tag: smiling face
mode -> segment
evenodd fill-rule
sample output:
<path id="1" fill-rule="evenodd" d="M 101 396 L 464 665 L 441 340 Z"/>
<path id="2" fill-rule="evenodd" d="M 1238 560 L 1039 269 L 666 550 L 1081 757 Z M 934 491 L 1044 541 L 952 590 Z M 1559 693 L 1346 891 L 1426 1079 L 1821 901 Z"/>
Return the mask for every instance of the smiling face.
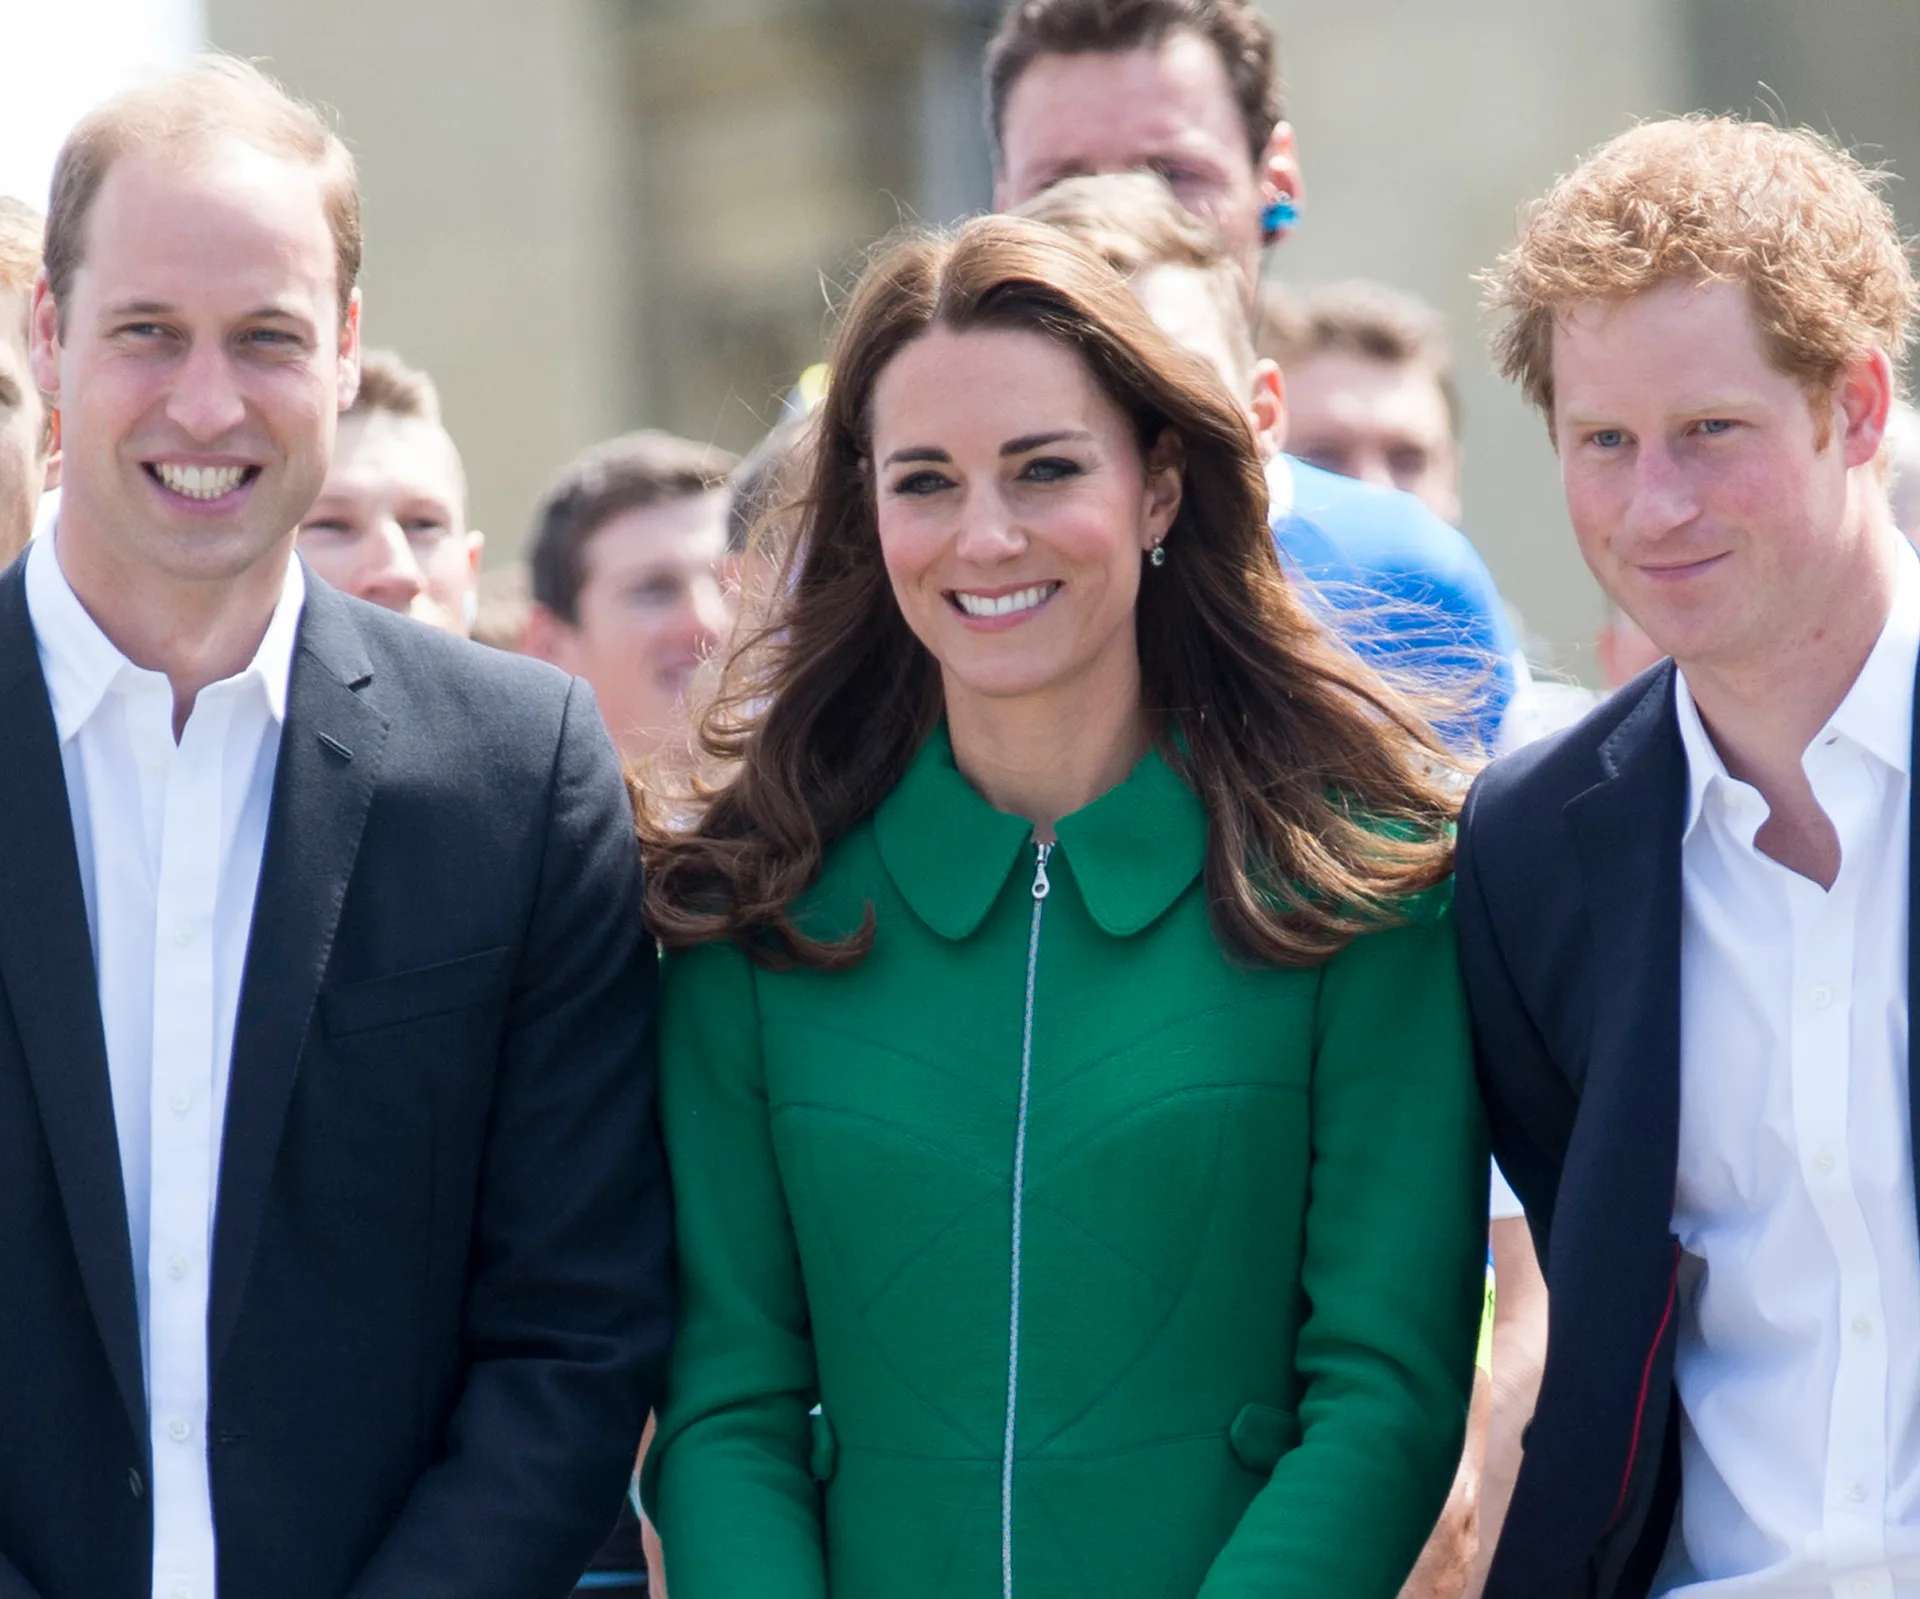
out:
<path id="1" fill-rule="evenodd" d="M 323 484 L 340 406 L 350 398 L 357 371 L 357 302 L 343 327 L 336 300 L 335 257 L 317 173 L 232 139 L 218 139 L 191 150 L 134 150 L 114 160 L 86 218 L 85 249 L 64 304 L 56 305 L 42 285 L 34 307 L 34 368 L 42 387 L 56 394 L 62 422 L 63 494 L 60 535 L 64 567 L 84 596 L 87 583 L 222 584 L 259 574 L 263 587 L 275 589 L 297 525 Z"/>
<path id="2" fill-rule="evenodd" d="M 1262 206 L 1283 192 L 1298 197 L 1299 186 L 1290 129 L 1280 123 L 1258 167 L 1251 154 L 1225 62 L 1212 42 L 1189 30 L 1176 30 L 1155 45 L 1124 51 L 1039 55 L 1015 80 L 1004 110 L 995 209 L 1010 210 L 1067 177 L 1145 170 L 1161 175 L 1185 208 L 1208 223 L 1242 269 L 1250 292 L 1258 273 Z"/>
<path id="3" fill-rule="evenodd" d="M 1767 361 L 1742 284 L 1672 282 L 1618 303 L 1578 305 L 1558 317 L 1553 334 L 1553 426 L 1571 518 L 1584 557 L 1605 592 L 1682 666 L 1736 672 L 1780 651 L 1818 650 L 1828 634 L 1853 643 L 1852 616 L 1879 586 L 1866 577 L 1884 564 L 1885 517 L 1871 515 L 1872 463 L 1884 426 L 1892 379 L 1884 355 L 1861 356 L 1819 406 L 1827 425 L 1824 445 L 1805 388 Z"/>
<path id="4" fill-rule="evenodd" d="M 1101 391 L 1084 362 L 1067 346 L 1027 331 L 934 329 L 902 349 L 883 370 L 872 392 L 872 455 L 881 552 L 897 603 L 910 628 L 939 663 L 947 704 L 1069 696 L 1138 702 L 1139 666 L 1134 617 L 1144 554 L 1165 536 L 1180 506 L 1180 471 L 1168 444 L 1146 463 L 1128 417 Z"/>
<path id="5" fill-rule="evenodd" d="M 298 549 L 321 578 L 344 592 L 463 635 L 476 591 L 483 536 L 465 527 L 463 478 L 456 450 L 444 427 L 435 421 L 381 411 L 350 414 L 341 421 L 333 461 L 322 491 L 301 525 Z"/>

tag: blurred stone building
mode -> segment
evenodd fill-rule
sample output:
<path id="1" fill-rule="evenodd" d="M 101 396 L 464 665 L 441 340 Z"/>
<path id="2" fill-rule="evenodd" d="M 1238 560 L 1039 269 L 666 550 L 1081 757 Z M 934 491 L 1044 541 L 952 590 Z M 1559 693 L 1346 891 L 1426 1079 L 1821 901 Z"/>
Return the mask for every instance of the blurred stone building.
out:
<path id="1" fill-rule="evenodd" d="M 433 370 L 472 472 L 476 514 L 495 560 L 511 555 L 543 479 L 576 447 L 625 426 L 658 425 L 739 447 L 756 437 L 798 372 L 821 353 L 830 303 L 874 239 L 901 220 L 947 221 L 986 204 L 990 170 L 980 121 L 978 56 L 1000 0 L 203 0 L 211 43 L 267 61 L 294 89 L 334 106 L 361 161 L 367 206 L 367 333 Z M 1819 126 L 1900 171 L 1920 174 L 1920 99 L 1910 80 L 1920 49 L 1920 5 L 1900 0 L 1621 0 L 1605 12 L 1563 0 L 1262 0 L 1277 24 L 1308 185 L 1302 227 L 1268 267 L 1299 282 L 1371 274 L 1422 292 L 1455 316 L 1468 414 L 1467 524 L 1507 593 L 1567 666 L 1581 671 L 1598 604 L 1564 526 L 1553 459 L 1540 427 L 1485 369 L 1471 279 L 1510 239 L 1516 207 L 1584 149 L 1640 116 L 1703 107 L 1751 111 Z M 1894 190 L 1910 224 L 1920 223 L 1920 196 Z"/>

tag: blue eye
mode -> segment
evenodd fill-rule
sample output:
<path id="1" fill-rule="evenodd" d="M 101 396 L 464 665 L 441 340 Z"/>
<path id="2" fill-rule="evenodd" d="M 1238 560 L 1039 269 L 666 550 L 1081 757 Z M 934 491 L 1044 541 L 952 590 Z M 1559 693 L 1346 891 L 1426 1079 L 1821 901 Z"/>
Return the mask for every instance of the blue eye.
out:
<path id="1" fill-rule="evenodd" d="M 1077 462 L 1061 458 L 1042 457 L 1031 461 L 1023 468 L 1021 476 L 1031 481 L 1052 482 L 1079 475 L 1082 470 Z"/>
<path id="2" fill-rule="evenodd" d="M 1620 429 L 1601 429 L 1590 435 L 1590 442 L 1603 449 L 1611 450 L 1618 447 L 1625 442 L 1626 434 Z"/>
<path id="3" fill-rule="evenodd" d="M 1730 431 L 1735 424 L 1729 419 L 1706 419 L 1698 423 L 1699 431 L 1709 436 L 1720 436 Z"/>
<path id="4" fill-rule="evenodd" d="M 926 496 L 949 486 L 949 480 L 942 474 L 931 471 L 920 471 L 908 475 L 892 484 L 892 492 L 899 495 Z"/>

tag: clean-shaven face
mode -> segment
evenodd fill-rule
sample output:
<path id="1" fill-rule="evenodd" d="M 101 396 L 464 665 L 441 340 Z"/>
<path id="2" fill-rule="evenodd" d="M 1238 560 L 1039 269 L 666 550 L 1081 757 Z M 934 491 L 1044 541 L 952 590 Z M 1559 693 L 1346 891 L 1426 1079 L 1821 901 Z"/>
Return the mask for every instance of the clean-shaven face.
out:
<path id="1" fill-rule="evenodd" d="M 881 554 L 906 623 L 939 663 L 949 705 L 965 696 L 996 701 L 1065 693 L 1105 699 L 1137 693 L 1139 671 L 1134 616 L 1144 552 L 1166 533 L 1179 506 L 1178 467 L 1149 471 L 1128 418 L 1106 397 L 1074 350 L 1039 334 L 1018 330 L 935 330 L 907 345 L 884 369 L 874 387 L 872 455 Z"/>
<path id="2" fill-rule="evenodd" d="M 283 552 L 323 483 L 339 411 L 357 376 L 357 315 L 342 328 L 336 299 L 335 256 L 317 172 L 224 137 L 190 151 L 133 150 L 112 163 L 85 222 L 84 253 L 63 306 L 42 294 L 34 313 L 34 365 L 42 387 L 57 393 L 63 444 L 62 549 L 94 566 L 182 582 L 226 581 Z"/>
<path id="3" fill-rule="evenodd" d="M 1737 669 L 1805 632 L 1807 618 L 1836 613 L 1833 591 L 1859 571 L 1846 519 L 1849 469 L 1871 459 L 1879 432 L 1854 428 L 1839 398 L 1822 403 L 1830 433 L 1823 447 L 1805 389 L 1766 360 L 1743 284 L 1674 282 L 1614 304 L 1579 304 L 1557 319 L 1553 336 L 1554 431 L 1571 518 L 1584 557 L 1604 591 L 1680 664 Z"/>
<path id="4" fill-rule="evenodd" d="M 1186 209 L 1209 223 L 1252 285 L 1258 273 L 1263 195 L 1226 66 L 1212 42 L 1189 30 L 1175 30 L 1156 45 L 1125 51 L 1040 55 L 1018 75 L 1004 107 L 995 208 L 1012 210 L 1064 178 L 1143 170 L 1161 175 Z"/>
<path id="5" fill-rule="evenodd" d="M 344 592 L 463 635 L 476 591 L 483 538 L 465 527 L 464 481 L 458 456 L 446 430 L 437 422 L 380 411 L 351 413 L 341 420 L 332 463 L 321 493 L 301 525 L 297 548 L 321 578 Z"/>
<path id="6" fill-rule="evenodd" d="M 584 574 L 573 624 L 558 624 L 551 659 L 591 683 L 610 732 L 626 757 L 638 760 L 684 735 L 688 715 L 688 696 L 700 664 L 719 649 L 731 629 L 736 605 L 722 578 L 726 549 L 727 492 L 716 490 L 620 512 L 599 526 L 582 548 Z"/>

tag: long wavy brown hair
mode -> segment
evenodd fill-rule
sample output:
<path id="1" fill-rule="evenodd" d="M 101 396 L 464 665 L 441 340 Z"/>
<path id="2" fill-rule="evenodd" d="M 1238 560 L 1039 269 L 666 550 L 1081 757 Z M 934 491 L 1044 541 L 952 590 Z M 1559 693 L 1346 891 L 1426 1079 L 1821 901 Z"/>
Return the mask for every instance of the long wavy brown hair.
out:
<path id="1" fill-rule="evenodd" d="M 770 604 L 737 641 L 696 732 L 705 763 L 680 793 L 642 790 L 637 796 L 651 926 L 668 947 L 732 937 L 763 966 L 840 969 L 858 962 L 872 942 L 872 919 L 848 939 L 821 941 L 796 924 L 795 903 L 817 879 L 826 852 L 881 804 L 943 713 L 939 665 L 901 617 L 881 557 L 870 456 L 872 394 L 889 361 L 928 330 L 1022 329 L 1075 349 L 1109 400 L 1131 419 L 1143 452 L 1168 428 L 1184 443 L 1183 501 L 1165 542 L 1174 559 L 1143 576 L 1135 613 L 1143 698 L 1157 750 L 1199 795 L 1209 820 L 1205 873 L 1212 920 L 1225 946 L 1256 963 L 1293 966 L 1322 962 L 1357 934 L 1402 920 L 1407 900 L 1448 875 L 1460 774 L 1412 704 L 1322 631 L 1283 573 L 1267 526 L 1265 477 L 1246 421 L 1210 371 L 1161 333 L 1115 271 L 1058 230 L 1013 217 L 978 218 L 947 234 L 907 236 L 882 248 L 853 291 L 841 324 L 798 501 L 767 520 L 787 545 Z"/>

